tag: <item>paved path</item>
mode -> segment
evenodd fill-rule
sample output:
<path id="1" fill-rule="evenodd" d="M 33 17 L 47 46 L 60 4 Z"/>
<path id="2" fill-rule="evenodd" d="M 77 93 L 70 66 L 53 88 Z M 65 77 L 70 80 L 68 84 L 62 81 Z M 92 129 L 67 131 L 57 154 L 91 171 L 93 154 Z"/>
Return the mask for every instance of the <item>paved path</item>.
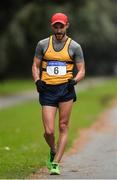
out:
<path id="1" fill-rule="evenodd" d="M 87 140 L 80 151 L 78 146 L 77 149 L 76 153 L 72 153 L 71 155 L 64 156 L 61 165 L 61 174 L 60 176 L 54 175 L 48 175 L 48 171 L 44 169 L 43 173 L 37 172 L 36 176 L 32 176 L 32 178 L 47 179 L 113 179 L 117 178 L 117 104 L 109 110 L 104 117 L 102 121 L 98 121 L 102 123 L 92 127 L 90 130 L 86 135 L 88 135 Z"/>
<path id="2" fill-rule="evenodd" d="M 35 91 L 28 91 L 24 92 L 17 94 L 9 96 L 1 97 L 0 98 L 0 109 L 3 109 L 7 107 L 19 104 L 26 101 L 32 100 L 36 98 L 38 98 L 38 93 Z"/>
<path id="3" fill-rule="evenodd" d="M 63 164 L 63 170 L 62 174 L 60 178 L 67 178 L 65 179 L 72 178 L 81 178 L 88 179 L 86 178 L 92 179 L 90 178 L 97 179 L 112 179 L 117 178 L 117 106 L 116 106 L 109 111 L 108 116 L 106 120 L 107 122 L 105 130 L 101 131 L 92 131 L 90 134 L 90 139 L 88 143 L 86 143 L 86 144 L 82 150 L 82 151 L 67 158 L 65 160 Z"/>

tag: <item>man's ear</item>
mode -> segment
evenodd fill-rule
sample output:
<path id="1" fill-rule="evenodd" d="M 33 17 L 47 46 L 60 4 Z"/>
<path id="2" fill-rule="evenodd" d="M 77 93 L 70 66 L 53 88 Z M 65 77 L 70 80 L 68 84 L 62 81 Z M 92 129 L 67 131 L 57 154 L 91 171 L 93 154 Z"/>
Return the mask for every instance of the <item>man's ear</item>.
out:
<path id="1" fill-rule="evenodd" d="M 66 25 L 67 30 L 68 29 L 70 24 L 69 25 L 69 21 Z"/>

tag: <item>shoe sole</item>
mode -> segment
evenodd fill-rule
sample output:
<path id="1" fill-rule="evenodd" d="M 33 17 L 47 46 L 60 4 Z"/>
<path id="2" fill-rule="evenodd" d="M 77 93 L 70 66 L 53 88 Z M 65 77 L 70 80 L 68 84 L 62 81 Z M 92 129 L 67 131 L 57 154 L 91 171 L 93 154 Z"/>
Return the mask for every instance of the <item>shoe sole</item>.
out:
<path id="1" fill-rule="evenodd" d="M 53 172 L 51 173 L 49 174 L 51 175 L 60 175 L 60 173 Z"/>

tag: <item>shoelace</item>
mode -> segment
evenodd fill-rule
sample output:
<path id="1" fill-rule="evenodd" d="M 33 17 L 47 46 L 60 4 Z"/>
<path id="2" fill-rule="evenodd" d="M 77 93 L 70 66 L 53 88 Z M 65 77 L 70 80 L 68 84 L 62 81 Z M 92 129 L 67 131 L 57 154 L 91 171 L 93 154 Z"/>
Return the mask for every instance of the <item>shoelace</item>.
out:
<path id="1" fill-rule="evenodd" d="M 52 164 L 52 166 L 55 170 L 58 165 L 56 164 L 55 164 Z"/>

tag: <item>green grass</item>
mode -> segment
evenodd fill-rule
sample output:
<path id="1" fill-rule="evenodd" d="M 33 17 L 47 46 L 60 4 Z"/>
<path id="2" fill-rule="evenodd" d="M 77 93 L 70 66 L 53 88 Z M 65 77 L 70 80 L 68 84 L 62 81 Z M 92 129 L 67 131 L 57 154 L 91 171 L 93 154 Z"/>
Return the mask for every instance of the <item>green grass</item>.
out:
<path id="1" fill-rule="evenodd" d="M 38 100 L 34 101 L 29 102 L 31 103 L 26 103 L 5 109 L 0 111 L 0 178 L 23 178 L 27 177 L 30 173 L 35 172 L 39 168 L 45 166 L 45 162 L 48 155 L 48 147 L 43 138 L 43 128 L 41 118 L 41 107 L 38 103 Z M 93 123 L 94 123 L 98 116 L 109 104 L 110 100 L 116 96 L 117 89 L 116 80 L 111 80 L 97 87 L 89 88 L 89 89 L 78 94 L 78 101 L 74 104 L 71 117 L 69 129 L 69 139 L 68 143 L 67 148 L 71 147 L 73 140 L 78 134 L 78 129 L 89 127 Z"/>
<path id="2" fill-rule="evenodd" d="M 1 110 L 0 113 L 1 120 L 0 131 L 0 178 L 22 178 L 27 175 L 31 172 L 37 169 L 40 165 L 44 165 L 45 159 L 44 161 L 45 154 L 46 156 L 47 151 L 43 151 L 43 148 L 47 150 L 46 143 L 44 144 L 42 136 L 43 136 L 43 131 L 41 119 L 40 114 L 40 108 L 38 104 L 38 102 L 30 102 L 32 103 L 27 103 L 13 108 L 9 108 L 6 110 Z M 11 150 L 7 150 L 7 147 L 11 148 L 9 149 Z"/>
<path id="3" fill-rule="evenodd" d="M 19 80 L 9 80 L 1 82 L 0 83 L 0 96 L 10 95 L 16 93 L 27 90 L 31 90 L 35 88 L 33 81 L 34 80 L 17 79 Z"/>

